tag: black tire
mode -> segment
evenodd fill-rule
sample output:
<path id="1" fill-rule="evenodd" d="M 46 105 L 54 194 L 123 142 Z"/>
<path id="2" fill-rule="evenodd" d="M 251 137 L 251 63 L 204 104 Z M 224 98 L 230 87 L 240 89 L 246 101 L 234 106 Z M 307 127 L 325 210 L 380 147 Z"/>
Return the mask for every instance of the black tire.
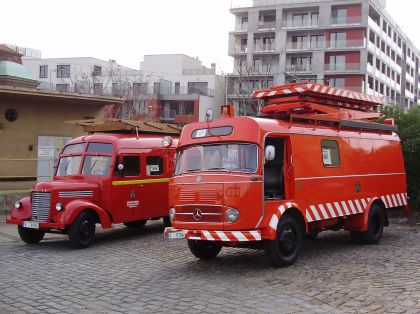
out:
<path id="1" fill-rule="evenodd" d="M 368 244 L 377 244 L 381 240 L 383 232 L 384 224 L 384 215 L 380 206 L 374 203 L 370 209 L 368 220 L 368 229 L 360 234 L 363 243 Z"/>
<path id="2" fill-rule="evenodd" d="M 265 248 L 265 253 L 267 258 L 271 264 L 275 267 L 284 267 L 292 265 L 297 259 L 299 254 L 302 242 L 302 232 L 298 224 L 293 217 L 289 216 L 283 216 L 279 222 L 277 228 L 276 238 L 273 240 L 268 240 L 264 242 Z"/>
<path id="3" fill-rule="evenodd" d="M 165 216 L 164 218 L 163 216 L 163 221 L 164 227 L 170 227 L 172 226 L 169 216 Z"/>
<path id="4" fill-rule="evenodd" d="M 95 221 L 93 215 L 86 211 L 79 214 L 73 222 L 73 223 L 69 225 L 68 230 L 68 234 L 70 243 L 73 248 L 80 249 L 87 248 L 93 243 L 95 235 Z"/>
<path id="5" fill-rule="evenodd" d="M 36 244 L 40 242 L 44 237 L 45 235 L 45 231 L 38 230 L 36 229 L 26 228 L 20 225 L 18 225 L 18 232 L 20 237 L 25 243 L 30 244 Z"/>
<path id="6" fill-rule="evenodd" d="M 125 222 L 124 225 L 129 228 L 140 229 L 144 227 L 146 225 L 147 221 L 148 220 L 137 220 L 139 221 Z"/>
<path id="7" fill-rule="evenodd" d="M 223 247 L 219 244 L 215 243 L 211 241 L 197 240 L 188 240 L 188 245 L 191 252 L 195 257 L 202 259 L 210 259 L 214 258 L 218 255 L 222 248 Z"/>

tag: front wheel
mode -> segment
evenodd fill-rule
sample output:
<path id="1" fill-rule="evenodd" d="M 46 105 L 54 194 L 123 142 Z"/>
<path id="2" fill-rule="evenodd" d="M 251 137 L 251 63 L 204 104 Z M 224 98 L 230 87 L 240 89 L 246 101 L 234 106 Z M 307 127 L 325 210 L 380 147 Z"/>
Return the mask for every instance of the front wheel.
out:
<path id="1" fill-rule="evenodd" d="M 81 249 L 89 247 L 93 243 L 95 234 L 95 222 L 93 216 L 88 212 L 81 212 L 76 218 L 73 223 L 69 225 L 68 229 L 68 233 L 69 239 L 71 246 L 77 249 Z"/>
<path id="2" fill-rule="evenodd" d="M 209 241 L 201 240 L 188 240 L 188 245 L 191 252 L 195 257 L 202 259 L 210 259 L 214 258 L 218 255 L 222 248 L 222 246 L 213 242 Z"/>
<path id="3" fill-rule="evenodd" d="M 292 217 L 288 216 L 284 216 L 279 222 L 277 228 L 276 238 L 273 240 L 269 240 L 265 242 L 265 253 L 267 258 L 271 264 L 275 267 L 284 267 L 292 265 L 297 259 L 299 254 L 302 241 L 302 236 L 301 231 L 296 221 Z"/>
<path id="4" fill-rule="evenodd" d="M 36 244 L 40 242 L 44 237 L 45 233 L 45 231 L 43 231 L 35 229 L 26 228 L 20 225 L 18 225 L 18 232 L 20 237 L 25 243 L 30 244 Z"/>

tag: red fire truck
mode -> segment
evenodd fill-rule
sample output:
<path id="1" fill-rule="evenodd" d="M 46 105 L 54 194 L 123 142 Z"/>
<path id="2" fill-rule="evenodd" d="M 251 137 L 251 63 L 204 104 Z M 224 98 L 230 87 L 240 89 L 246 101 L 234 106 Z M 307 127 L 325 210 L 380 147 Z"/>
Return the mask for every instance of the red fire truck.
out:
<path id="1" fill-rule="evenodd" d="M 407 207 L 406 178 L 400 143 L 393 121 L 387 120 L 383 123 L 373 122 L 382 116 L 377 110 L 381 103 L 380 98 L 342 89 L 311 83 L 297 83 L 254 92 L 253 97 L 262 101 L 261 117 L 234 117 L 232 107 L 223 106 L 221 119 L 187 125 L 182 132 L 177 150 L 177 160 L 175 172 L 169 183 L 169 201 L 172 226 L 165 229 L 165 237 L 170 239 L 181 238 L 187 239 L 190 250 L 196 257 L 205 259 L 217 256 L 223 246 L 230 246 L 263 248 L 272 266 L 288 266 L 296 262 L 303 237 L 314 237 L 323 230 L 348 230 L 355 241 L 373 245 L 380 241 L 384 226 L 388 226 L 387 209 Z"/>
<path id="2" fill-rule="evenodd" d="M 90 123 L 82 124 L 86 132 L 106 132 L 92 134 L 71 140 L 64 148 L 58 159 L 52 182 L 40 182 L 34 185 L 31 195 L 16 202 L 7 224 L 17 224 L 20 237 L 25 242 L 31 244 L 40 242 L 46 233 L 61 233 L 68 234 L 71 245 L 76 248 L 85 248 L 91 245 L 94 239 L 96 222 L 106 229 L 116 223 L 124 223 L 127 227 L 140 228 L 144 226 L 148 219 L 164 218 L 164 222 L 169 226 L 168 211 L 168 182 L 173 170 L 173 159 L 180 129 L 171 125 L 113 120 L 109 120 L 104 123 Z"/>

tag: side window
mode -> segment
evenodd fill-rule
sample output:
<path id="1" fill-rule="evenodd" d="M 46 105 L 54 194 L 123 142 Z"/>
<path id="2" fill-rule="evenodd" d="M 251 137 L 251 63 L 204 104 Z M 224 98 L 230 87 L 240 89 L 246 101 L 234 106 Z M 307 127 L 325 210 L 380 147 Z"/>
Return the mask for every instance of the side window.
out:
<path id="1" fill-rule="evenodd" d="M 140 174 L 140 157 L 138 156 L 123 156 L 123 163 L 124 167 L 123 172 L 125 176 L 139 176 Z"/>
<path id="2" fill-rule="evenodd" d="M 333 140 L 327 140 L 323 139 L 325 140 L 321 140 L 322 154 L 323 163 L 325 167 L 338 167 L 340 164 L 340 158 L 338 145 L 337 141 Z"/>
<path id="3" fill-rule="evenodd" d="M 146 159 L 146 167 L 147 175 L 152 176 L 158 175 L 162 175 L 163 173 L 163 158 L 160 156 L 148 156 Z"/>

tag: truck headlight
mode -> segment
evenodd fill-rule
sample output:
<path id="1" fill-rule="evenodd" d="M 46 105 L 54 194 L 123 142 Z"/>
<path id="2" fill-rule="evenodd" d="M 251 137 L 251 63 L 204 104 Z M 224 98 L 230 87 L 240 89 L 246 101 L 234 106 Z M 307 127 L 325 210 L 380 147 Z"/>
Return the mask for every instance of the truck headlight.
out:
<path id="1" fill-rule="evenodd" d="M 225 217 L 228 222 L 235 222 L 239 220 L 240 216 L 240 214 L 238 210 L 233 208 L 228 208 L 225 213 Z"/>
<path id="2" fill-rule="evenodd" d="M 58 202 L 55 207 L 57 211 L 62 211 L 64 207 L 62 203 L 60 202 Z"/>
<path id="3" fill-rule="evenodd" d="M 16 207 L 14 208 L 21 209 L 22 207 L 22 203 L 20 201 L 16 201 L 14 206 Z"/>
<path id="4" fill-rule="evenodd" d="M 169 213 L 169 217 L 172 223 L 175 219 L 176 213 L 174 208 L 170 208 Z"/>

